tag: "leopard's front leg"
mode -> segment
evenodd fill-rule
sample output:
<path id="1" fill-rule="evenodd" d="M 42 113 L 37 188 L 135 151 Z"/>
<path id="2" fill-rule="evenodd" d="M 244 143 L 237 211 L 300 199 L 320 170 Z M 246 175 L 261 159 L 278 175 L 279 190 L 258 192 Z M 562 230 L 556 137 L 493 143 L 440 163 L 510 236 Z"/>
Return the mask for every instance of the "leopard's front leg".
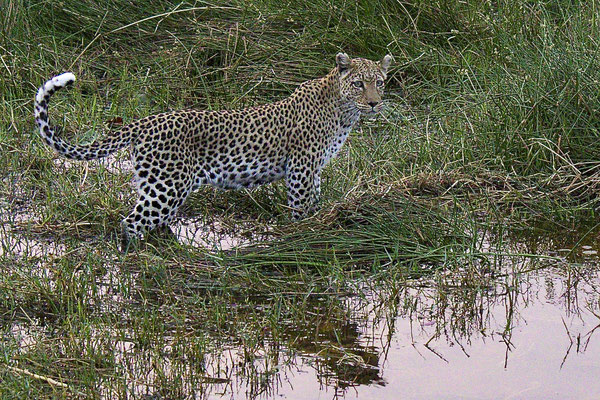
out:
<path id="1" fill-rule="evenodd" d="M 316 211 L 320 196 L 320 172 L 316 167 L 306 165 L 302 166 L 298 164 L 293 164 L 287 169 L 286 178 L 288 205 L 291 209 L 292 219 L 299 220 L 310 215 Z"/>
<path id="2" fill-rule="evenodd" d="M 319 169 L 314 175 L 314 189 L 313 193 L 314 195 L 314 199 L 313 199 L 315 207 L 314 212 L 318 209 L 321 196 L 321 172 Z"/>

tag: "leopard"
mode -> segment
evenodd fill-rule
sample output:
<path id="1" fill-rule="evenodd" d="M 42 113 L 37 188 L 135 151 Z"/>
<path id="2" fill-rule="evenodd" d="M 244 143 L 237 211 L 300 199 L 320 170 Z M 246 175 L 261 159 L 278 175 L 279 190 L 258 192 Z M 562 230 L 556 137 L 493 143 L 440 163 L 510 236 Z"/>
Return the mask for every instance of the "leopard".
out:
<path id="1" fill-rule="evenodd" d="M 74 144 L 62 137 L 63 128 L 49 125 L 48 102 L 55 92 L 72 84 L 76 79 L 74 73 L 66 72 L 47 80 L 36 93 L 34 104 L 35 122 L 42 140 L 62 157 L 74 160 L 91 160 L 106 157 L 122 148 L 130 146 L 137 197 L 133 210 L 121 221 L 121 241 L 123 246 L 128 246 L 132 240 L 141 239 L 151 231 L 169 230 L 178 210 L 191 193 L 206 184 L 223 189 L 249 188 L 284 179 L 287 191 L 287 204 L 294 222 L 315 213 L 320 199 L 322 171 L 331 159 L 336 157 L 361 115 L 376 115 L 384 108 L 383 95 L 389 67 L 393 59 L 389 54 L 377 61 L 361 58 L 351 58 L 341 51 L 335 57 L 335 64 L 325 76 L 302 83 L 287 97 L 275 102 L 232 110 L 198 110 L 192 109 L 164 112 L 144 117 L 115 129 L 108 129 L 89 144 Z"/>

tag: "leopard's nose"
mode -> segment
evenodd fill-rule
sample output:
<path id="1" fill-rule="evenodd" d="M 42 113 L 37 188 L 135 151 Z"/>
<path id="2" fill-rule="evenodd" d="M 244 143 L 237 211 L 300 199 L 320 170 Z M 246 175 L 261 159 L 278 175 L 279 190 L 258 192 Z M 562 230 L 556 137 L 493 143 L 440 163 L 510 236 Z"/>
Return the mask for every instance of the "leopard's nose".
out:
<path id="1" fill-rule="evenodd" d="M 373 102 L 368 102 L 368 106 L 369 105 L 374 109 L 379 103 L 380 102 L 376 102 L 372 101 Z"/>

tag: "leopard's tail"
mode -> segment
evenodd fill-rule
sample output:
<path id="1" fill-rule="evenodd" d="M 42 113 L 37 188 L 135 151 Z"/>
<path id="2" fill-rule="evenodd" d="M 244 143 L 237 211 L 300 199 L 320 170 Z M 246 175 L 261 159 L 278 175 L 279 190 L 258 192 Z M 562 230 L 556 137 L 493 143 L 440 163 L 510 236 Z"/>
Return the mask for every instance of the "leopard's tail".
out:
<path id="1" fill-rule="evenodd" d="M 69 159 L 84 160 L 90 160 L 105 157 L 118 150 L 130 144 L 132 140 L 132 130 L 127 126 L 107 137 L 86 145 L 75 145 L 68 142 L 63 139 L 56 134 L 55 128 L 50 126 L 48 120 L 48 103 L 52 95 L 58 90 L 73 83 L 76 80 L 74 74 L 68 72 L 54 77 L 46 82 L 39 89 L 35 98 L 35 106 L 34 110 L 36 123 L 39 128 L 39 132 L 44 141 L 51 147 L 61 155 Z"/>

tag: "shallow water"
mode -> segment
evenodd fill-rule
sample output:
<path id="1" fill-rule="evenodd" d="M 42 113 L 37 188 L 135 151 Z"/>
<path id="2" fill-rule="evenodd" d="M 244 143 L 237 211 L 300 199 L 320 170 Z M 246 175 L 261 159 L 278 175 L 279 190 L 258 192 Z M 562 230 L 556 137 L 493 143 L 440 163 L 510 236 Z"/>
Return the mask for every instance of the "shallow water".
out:
<path id="1" fill-rule="evenodd" d="M 487 254 L 476 269 L 455 267 L 400 285 L 395 292 L 377 282 L 361 280 L 348 296 L 335 300 L 340 312 L 335 318 L 325 317 L 311 325 L 301 321 L 282 321 L 284 335 L 276 340 L 265 333 L 264 343 L 250 349 L 233 343 L 218 347 L 219 351 L 204 354 L 201 366 L 188 365 L 172 359 L 176 342 L 167 334 L 163 337 L 158 356 L 155 348 L 143 349 L 124 337 L 135 336 L 133 332 L 116 334 L 111 327 L 102 328 L 91 337 L 110 341 L 123 379 L 132 398 L 163 399 L 159 388 L 166 382 L 180 381 L 181 398 L 218 399 L 599 399 L 600 392 L 600 243 L 597 230 L 563 231 L 551 228 L 501 234 L 480 233 L 480 250 Z M 201 221 L 182 220 L 176 231 L 182 241 L 195 246 L 224 239 L 214 250 L 224 250 L 248 242 L 247 232 L 234 232 L 214 224 L 211 229 L 203 228 Z M 113 286 L 120 284 L 121 271 L 107 267 L 97 281 L 99 289 L 93 294 L 102 313 L 108 304 L 116 315 L 126 300 L 116 295 Z M 23 355 L 49 335 L 44 326 L 19 322 L 11 326 L 10 333 Z M 31 240 L 10 250 L 11 254 L 37 256 L 45 248 L 45 256 L 53 257 L 64 250 L 58 247 L 49 248 L 39 241 Z M 118 398 L 121 392 L 112 385 L 99 383 L 100 398 Z M 327 299 L 316 295 L 307 311 L 318 315 Z M 268 299 L 253 307 L 271 307 Z M 129 271 L 131 280 L 138 279 Z"/>
<path id="2" fill-rule="evenodd" d="M 212 251 L 224 251 L 239 247 L 250 245 L 257 240 L 264 239 L 264 234 L 259 236 L 255 233 L 256 228 L 250 225 L 243 228 L 240 223 L 233 227 L 228 227 L 215 221 L 208 223 L 203 217 L 192 218 L 180 218 L 174 225 L 173 230 L 179 243 L 185 245 L 197 248 L 201 248 L 208 249 Z"/>
<path id="3" fill-rule="evenodd" d="M 356 373 L 341 378 L 336 374 L 345 367 L 344 363 L 336 364 L 328 371 L 316 366 L 312 354 L 297 355 L 290 362 L 293 366 L 268 394 L 288 399 L 329 398 L 399 399 L 597 399 L 600 393 L 600 318 L 592 313 L 598 314 L 598 293 L 591 287 L 582 283 L 580 288 L 596 295 L 595 299 L 579 296 L 580 305 L 574 308 L 564 296 L 566 289 L 560 279 L 545 273 L 535 273 L 526 277 L 518 290 L 509 295 L 479 300 L 473 312 L 475 318 L 468 322 L 448 311 L 438 320 L 428 318 L 429 312 L 438 312 L 434 304 L 423 304 L 423 311 L 396 317 L 391 325 L 366 326 L 353 344 L 345 349 L 352 353 L 360 346 L 370 349 L 372 366 L 358 364 Z M 228 387 L 216 388 L 208 398 L 222 398 L 220 393 L 227 392 L 226 398 L 245 399 L 249 391 L 242 381 Z M 596 275 L 595 283 L 600 283 Z"/>
<path id="4" fill-rule="evenodd" d="M 345 335 L 337 340 L 315 337 L 314 331 L 307 327 L 304 337 L 312 338 L 304 347 L 301 340 L 290 340 L 295 346 L 279 350 L 282 363 L 258 369 L 265 375 L 270 368 L 277 371 L 258 389 L 243 376 L 229 376 L 231 382 L 214 385 L 206 398 L 213 399 L 277 398 L 290 399 L 400 399 L 600 399 L 600 272 L 597 246 L 584 244 L 575 252 L 568 251 L 569 239 L 579 236 L 560 235 L 552 237 L 537 234 L 514 237 L 504 245 L 514 253 L 532 253 L 557 257 L 540 259 L 515 256 L 492 257 L 498 267 L 484 286 L 471 286 L 469 279 L 457 271 L 441 273 L 434 279 L 429 278 L 418 281 L 400 291 L 393 299 L 377 293 L 376 289 L 365 287 L 367 297 L 351 297 L 345 300 L 350 317 L 346 324 Z M 483 243 L 484 250 L 496 253 L 487 243 Z M 233 365 L 240 360 L 233 349 Z M 269 351 L 257 363 L 266 362 Z M 594 244 L 595 237 L 589 237 L 585 242 Z M 219 370 L 228 362 L 218 362 Z M 303 337 L 302 333 L 295 332 L 290 335 Z M 569 258 L 559 257 L 569 252 Z"/>

